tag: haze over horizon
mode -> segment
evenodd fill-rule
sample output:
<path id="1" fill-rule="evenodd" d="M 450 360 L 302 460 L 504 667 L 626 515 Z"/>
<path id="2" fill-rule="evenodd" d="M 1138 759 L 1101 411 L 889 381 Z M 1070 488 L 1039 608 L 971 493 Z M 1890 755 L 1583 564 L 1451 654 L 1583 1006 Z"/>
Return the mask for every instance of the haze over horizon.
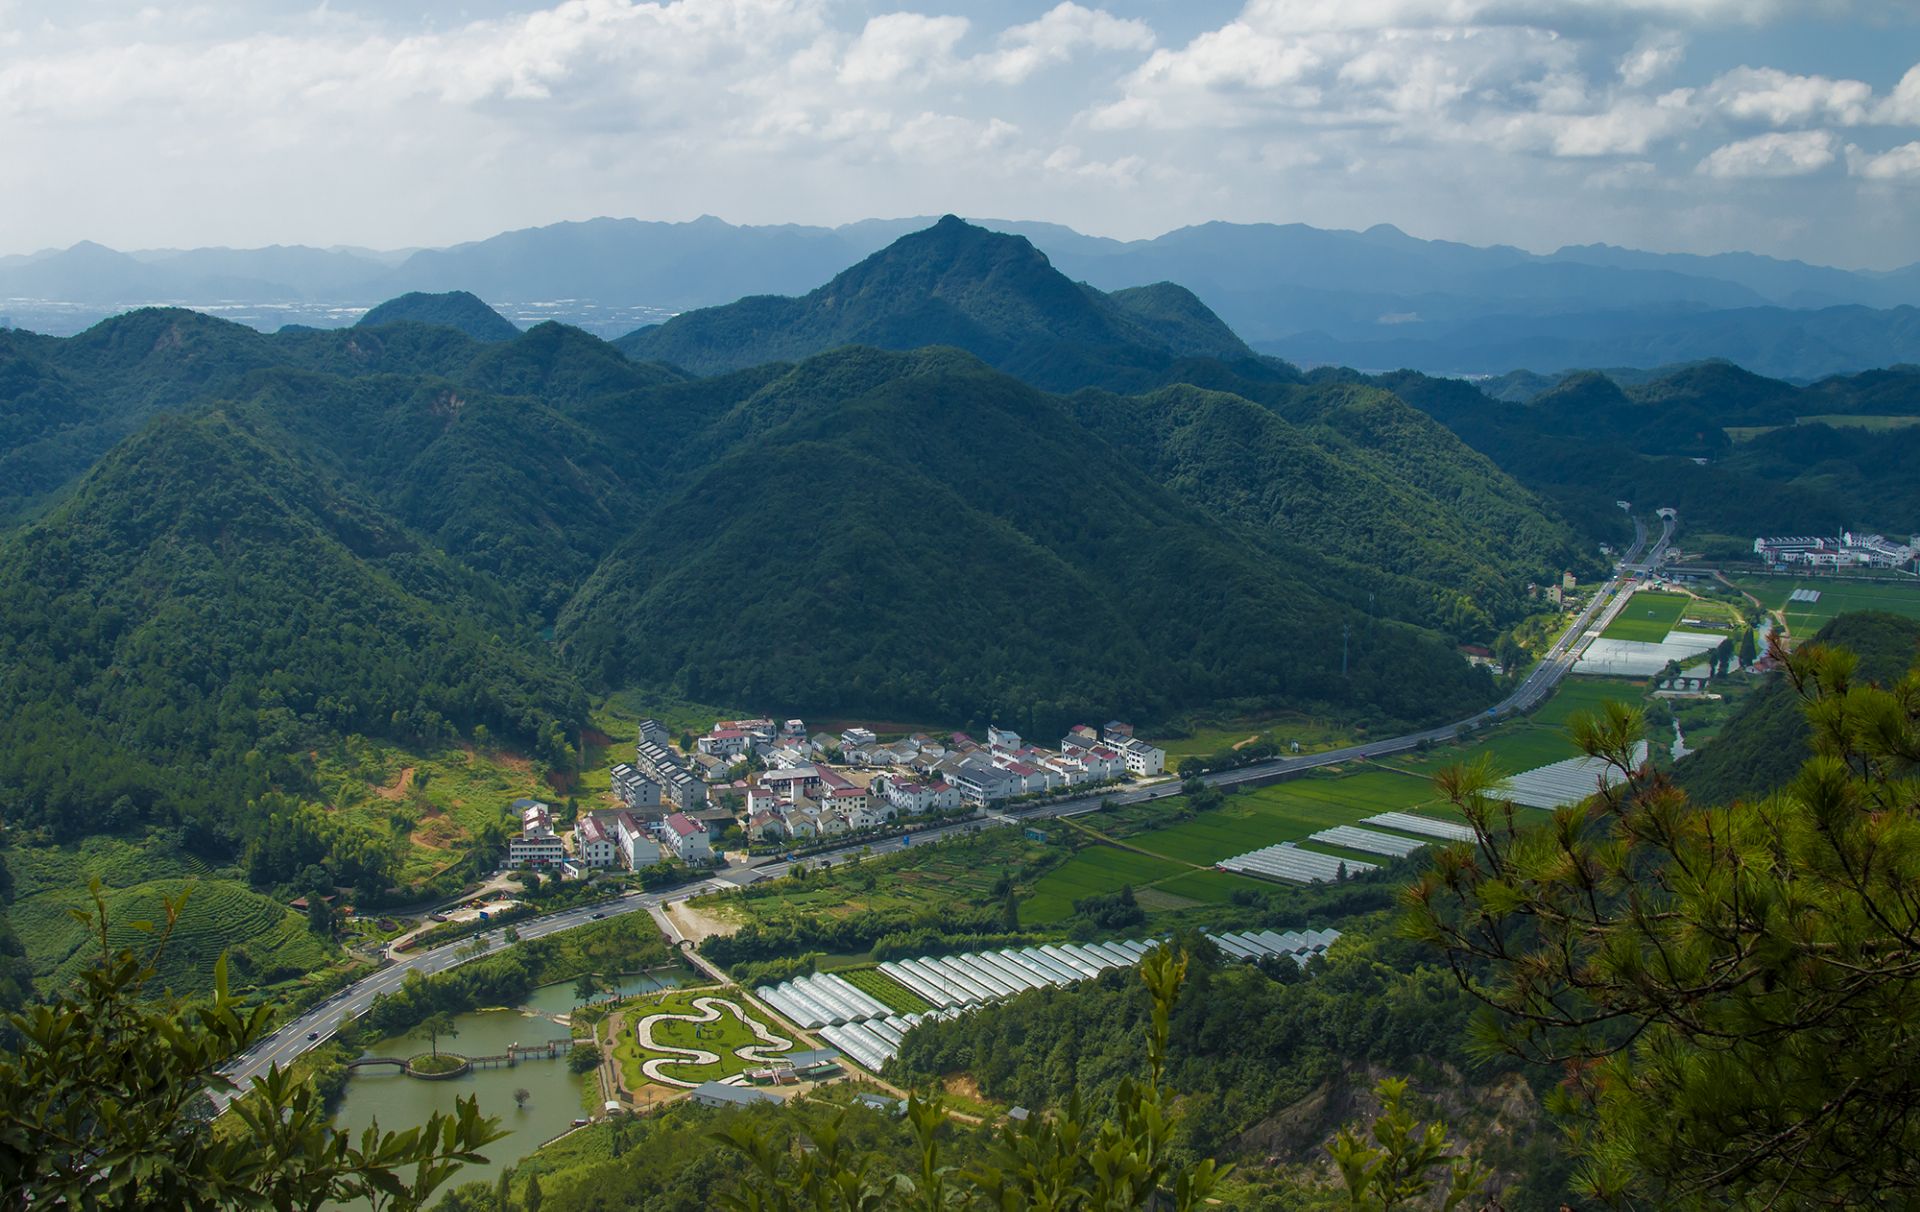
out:
<path id="1" fill-rule="evenodd" d="M 0 158 L 34 186 L 0 193 L 7 254 L 94 241 L 120 249 L 285 244 L 395 248 L 450 245 L 507 230 L 599 215 L 833 225 L 874 217 L 952 213 L 1058 222 L 1090 234 L 1132 239 L 1214 219 L 1360 229 L 1387 222 L 1417 236 L 1546 250 L 1598 241 L 1657 251 L 1751 251 L 1846 267 L 1891 268 L 1920 260 L 1920 82 L 1914 10 L 1847 0 L 1374 0 L 1175 5 L 1154 1 L 921 5 L 918 12 L 826 0 L 417 4 L 402 16 L 368 3 L 207 3 L 176 11 L 110 0 L 80 8 L 0 0 Z"/>

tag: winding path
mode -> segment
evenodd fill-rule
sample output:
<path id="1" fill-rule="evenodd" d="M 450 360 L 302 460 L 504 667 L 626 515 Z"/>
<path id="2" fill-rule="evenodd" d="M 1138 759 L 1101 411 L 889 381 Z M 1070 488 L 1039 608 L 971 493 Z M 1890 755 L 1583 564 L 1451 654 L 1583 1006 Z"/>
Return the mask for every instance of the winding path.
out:
<path id="1" fill-rule="evenodd" d="M 644 1050 L 674 1054 L 649 1059 L 641 1065 L 642 1073 L 651 1081 L 691 1089 L 700 1083 L 667 1076 L 659 1066 L 688 1064 L 709 1065 L 718 1063 L 721 1058 L 713 1052 L 664 1044 L 654 1039 L 653 1028 L 656 1023 L 674 1021 L 701 1024 L 718 1021 L 723 1008 L 728 1011 L 754 1034 L 760 1042 L 733 1049 L 734 1054 L 746 1062 L 764 1064 L 775 1058 L 762 1054 L 769 1049 L 777 1053 L 792 1050 L 794 1042 L 775 1034 L 747 1013 L 735 1002 L 714 995 L 695 998 L 692 1004 L 697 1014 L 656 1013 L 641 1019 L 632 1026 L 638 1043 Z"/>

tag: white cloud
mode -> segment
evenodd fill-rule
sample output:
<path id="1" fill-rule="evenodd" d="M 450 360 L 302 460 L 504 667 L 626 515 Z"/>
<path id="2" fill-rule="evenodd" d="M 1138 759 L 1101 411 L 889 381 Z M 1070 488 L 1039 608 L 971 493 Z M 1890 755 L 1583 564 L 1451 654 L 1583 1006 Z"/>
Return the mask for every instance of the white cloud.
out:
<path id="1" fill-rule="evenodd" d="M 1868 121 L 1873 97 L 1872 87 L 1859 80 L 1830 78 L 1822 75 L 1797 75 L 1774 68 L 1741 67 L 1721 75 L 1705 92 L 1722 112 L 1735 119 L 1762 122 L 1775 126 L 1821 123 L 1855 125 Z"/>
<path id="2" fill-rule="evenodd" d="M 1702 24 L 1733 22 L 1758 23 L 1795 11 L 1828 7 L 1808 0 L 1251 0 L 1247 13 L 1266 27 L 1297 32 L 1357 31 L 1402 28 L 1514 25 L 1552 26 L 1566 23 L 1633 24 L 1650 20 Z"/>
<path id="3" fill-rule="evenodd" d="M 1020 83 L 1044 66 L 1066 62 L 1082 49 L 1105 52 L 1148 51 L 1157 40 L 1151 27 L 1139 20 L 1117 18 L 1103 9 L 1089 9 L 1068 0 L 1045 13 L 1036 21 L 1012 27 L 1000 34 L 998 51 L 980 58 L 979 68 L 986 77 L 1006 83 Z"/>
<path id="4" fill-rule="evenodd" d="M 1855 176 L 1874 181 L 1920 180 L 1920 141 L 1908 143 L 1879 154 L 1867 153 L 1856 147 L 1848 147 L 1849 168 Z"/>
<path id="5" fill-rule="evenodd" d="M 845 84 L 864 85 L 892 83 L 911 73 L 951 69 L 953 49 L 971 28 L 967 18 L 946 16 L 932 17 L 903 11 L 872 17 L 848 49 L 840 67 L 839 80 Z"/>
<path id="6" fill-rule="evenodd" d="M 1707 156 L 1698 167 L 1700 172 L 1712 177 L 1728 179 L 1793 177 L 1816 173 L 1836 161 L 1835 137 L 1829 131 L 1804 131 L 1800 132 L 1771 132 L 1723 146 Z"/>
<path id="7" fill-rule="evenodd" d="M 1136 155 L 1123 156 L 1109 161 L 1089 160 L 1078 146 L 1062 145 L 1049 154 L 1042 162 L 1042 167 L 1050 173 L 1097 181 L 1116 186 L 1129 186 L 1135 184 L 1147 164 L 1144 158 Z"/>
<path id="8" fill-rule="evenodd" d="M 1920 64 L 1907 71 L 1888 98 L 1883 102 L 1875 116 L 1878 121 L 1893 124 L 1920 125 Z"/>
<path id="9" fill-rule="evenodd" d="M 1618 73 L 1623 85 L 1629 88 L 1641 88 L 1664 78 L 1679 66 L 1685 55 L 1685 39 L 1672 31 L 1660 31 L 1643 38 L 1619 63 Z"/>

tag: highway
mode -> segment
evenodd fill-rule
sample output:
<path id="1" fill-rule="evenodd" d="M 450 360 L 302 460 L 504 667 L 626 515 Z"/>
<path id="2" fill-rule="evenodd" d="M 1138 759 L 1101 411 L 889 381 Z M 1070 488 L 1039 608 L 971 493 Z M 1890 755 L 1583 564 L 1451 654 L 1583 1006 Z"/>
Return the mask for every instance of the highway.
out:
<path id="1" fill-rule="evenodd" d="M 1223 786 L 1278 781 L 1297 773 L 1350 761 L 1377 758 L 1413 750 L 1422 744 L 1453 741 L 1461 729 L 1476 729 L 1540 704 L 1572 669 L 1591 632 L 1601 631 L 1624 604 L 1637 577 L 1659 566 L 1671 542 L 1676 519 L 1664 516 L 1662 533 L 1644 563 L 1640 559 L 1648 535 L 1644 523 L 1635 517 L 1636 540 L 1616 569 L 1518 687 L 1497 704 L 1468 719 L 1414 733 L 1306 755 L 1278 758 L 1200 777 L 1207 783 Z M 224 1072 L 244 1089 L 251 1077 L 264 1074 L 270 1065 L 286 1066 L 307 1050 L 330 1038 L 342 1022 L 364 1014 L 377 996 L 397 989 L 414 971 L 429 976 L 470 960 L 469 939 L 399 958 L 298 1016 L 236 1058 Z M 870 843 L 860 842 L 796 860 L 811 865 L 834 865 L 865 854 L 886 854 L 986 827 L 1081 815 L 1097 811 L 1103 803 L 1132 804 L 1178 795 L 1179 780 L 1169 778 L 1131 790 L 1097 793 L 1011 811 L 991 811 L 938 827 Z M 536 939 L 606 917 L 646 911 L 673 902 L 786 874 L 792 863 L 778 860 L 724 869 L 706 880 L 654 893 L 640 893 L 513 923 L 521 940 Z M 480 936 L 501 945 L 501 929 Z M 222 1111 L 227 1100 L 215 1098 Z"/>

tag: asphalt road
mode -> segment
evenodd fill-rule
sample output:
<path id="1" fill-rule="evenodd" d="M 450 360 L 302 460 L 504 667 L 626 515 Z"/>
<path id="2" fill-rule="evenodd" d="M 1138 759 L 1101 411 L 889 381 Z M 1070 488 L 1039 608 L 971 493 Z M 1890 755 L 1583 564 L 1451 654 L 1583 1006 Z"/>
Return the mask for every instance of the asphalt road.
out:
<path id="1" fill-rule="evenodd" d="M 1223 786 L 1276 780 L 1294 773 L 1360 759 L 1376 758 L 1413 750 L 1424 742 L 1452 741 L 1462 728 L 1475 729 L 1527 710 L 1544 700 L 1570 671 L 1591 632 L 1601 630 L 1627 599 L 1623 593 L 1642 573 L 1658 567 L 1670 543 L 1676 523 L 1665 518 L 1661 536 L 1644 562 L 1639 559 L 1647 537 L 1645 524 L 1635 518 L 1636 539 L 1615 572 L 1520 685 L 1493 707 L 1469 719 L 1407 735 L 1295 757 L 1279 758 L 1201 777 L 1208 783 Z M 378 995 L 396 990 L 414 971 L 429 976 L 468 961 L 470 940 L 463 940 L 403 958 L 346 988 L 296 1018 L 237 1057 L 225 1072 L 243 1087 L 274 1064 L 285 1067 L 304 1052 L 331 1037 L 343 1021 L 363 1015 Z M 1094 794 L 1007 812 L 994 811 L 961 821 L 873 843 L 862 842 L 806 856 L 807 865 L 835 864 L 863 854 L 885 854 L 983 828 L 1091 813 L 1106 803 L 1135 804 L 1179 794 L 1179 780 L 1169 778 L 1131 790 Z M 786 874 L 792 864 L 779 860 L 723 870 L 710 879 L 657 893 L 637 894 L 514 923 L 520 939 L 531 940 L 572 928 L 596 919 L 646 911 L 667 903 Z M 482 936 L 499 946 L 502 931 L 493 929 Z"/>

